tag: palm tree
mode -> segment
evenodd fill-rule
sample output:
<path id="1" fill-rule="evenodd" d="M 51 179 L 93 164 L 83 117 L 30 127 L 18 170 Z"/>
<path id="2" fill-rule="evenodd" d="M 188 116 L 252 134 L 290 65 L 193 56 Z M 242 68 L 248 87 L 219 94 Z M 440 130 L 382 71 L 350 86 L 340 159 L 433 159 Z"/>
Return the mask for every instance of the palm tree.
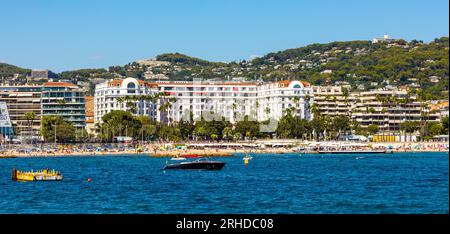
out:
<path id="1" fill-rule="evenodd" d="M 397 111 L 394 111 L 394 131 L 397 127 L 396 118 L 397 120 L 396 116 L 398 113 L 399 105 L 399 101 L 395 95 L 395 94 L 390 98 L 390 102 L 393 107 L 396 107 Z M 400 129 L 399 130 L 400 132 Z"/>
<path id="2" fill-rule="evenodd" d="M 349 103 L 348 98 L 350 94 L 349 93 L 348 89 L 344 88 L 343 87 L 343 91 L 342 89 L 345 104 L 347 112 L 347 115 L 350 119 L 351 117 L 351 110 L 349 110 L 348 103 Z"/>
<path id="3" fill-rule="evenodd" d="M 169 95 L 165 92 L 156 94 L 155 95 L 154 97 L 147 97 L 151 100 L 162 100 L 163 104 L 160 105 L 159 110 L 159 111 L 163 112 L 167 112 L 177 100 L 175 97 L 172 97 L 168 98 Z M 171 118 L 167 116 L 168 120 L 168 124 L 172 123 L 171 122 Z M 168 113 L 167 114 L 168 116 Z"/>
<path id="4" fill-rule="evenodd" d="M 233 134 L 233 130 L 229 127 L 225 127 L 222 132 L 222 137 L 228 140 L 229 141 Z"/>
<path id="5" fill-rule="evenodd" d="M 384 99 L 381 95 L 377 94 L 376 96 L 376 100 L 379 104 L 380 113 L 382 112 L 382 108 L 385 101 L 385 97 Z M 383 139 L 384 137 L 385 130 L 384 128 L 385 122 L 385 118 L 386 117 L 382 116 L 382 121 L 383 129 L 382 127 Z"/>
<path id="6" fill-rule="evenodd" d="M 61 100 L 57 100 L 57 102 L 60 106 L 64 106 L 66 103 L 65 99 L 59 99 Z"/>
<path id="7" fill-rule="evenodd" d="M 234 101 L 231 106 L 233 113 L 233 121 L 236 122 L 236 111 L 237 107 L 236 100 L 235 98 Z"/>
<path id="8" fill-rule="evenodd" d="M 33 135 L 33 130 L 32 128 L 34 119 L 36 118 L 36 114 L 33 110 L 32 112 L 26 112 L 24 115 L 27 121 L 29 128 L 30 134 Z"/>
<path id="9" fill-rule="evenodd" d="M 321 115 L 320 114 L 320 111 L 318 105 L 315 103 L 314 102 L 311 106 L 311 112 L 313 113 L 314 117 L 317 116 Z"/>
<path id="10" fill-rule="evenodd" d="M 258 112 L 260 105 L 260 104 L 258 100 L 257 99 L 255 103 L 256 111 L 256 119 L 258 119 Z"/>
<path id="11" fill-rule="evenodd" d="M 304 99 L 305 101 L 305 110 L 308 110 L 310 106 L 310 104 L 311 96 L 307 94 L 307 96 L 306 94 Z"/>
<path id="12" fill-rule="evenodd" d="M 64 106 L 68 103 L 64 100 L 66 99 L 59 99 L 61 100 L 57 100 L 57 104 L 62 108 L 64 108 Z"/>
<path id="13" fill-rule="evenodd" d="M 421 131 L 420 132 L 420 138 L 422 142 L 423 138 L 423 137 L 427 135 L 427 133 L 426 120 L 428 116 L 426 115 L 429 114 L 425 110 L 428 106 L 427 102 L 426 104 L 427 98 L 423 89 L 417 89 L 416 91 L 417 97 L 417 101 L 421 102 L 420 103 L 421 120 L 420 127 Z"/>
<path id="14" fill-rule="evenodd" d="M 301 99 L 297 96 L 294 96 L 296 97 L 292 97 L 294 98 L 292 99 L 295 105 L 294 105 L 293 109 L 292 109 L 295 114 L 294 116 L 297 114 L 298 110 L 298 104 L 300 100 Z"/>
<path id="15" fill-rule="evenodd" d="M 211 136 L 210 136 L 213 141 L 216 141 L 217 140 L 219 136 L 216 134 L 211 134 Z"/>
<path id="16" fill-rule="evenodd" d="M 117 97 L 116 100 L 118 103 L 123 103 L 125 100 L 125 98 L 123 97 Z"/>
<path id="17" fill-rule="evenodd" d="M 239 140 L 241 137 L 241 133 L 237 132 L 233 134 L 235 135 L 232 137 L 236 140 Z"/>
<path id="18" fill-rule="evenodd" d="M 272 110 L 268 107 L 266 107 L 264 111 L 265 111 L 266 115 L 269 116 L 269 115 L 271 111 Z M 268 118 L 269 120 L 269 117 Z"/>

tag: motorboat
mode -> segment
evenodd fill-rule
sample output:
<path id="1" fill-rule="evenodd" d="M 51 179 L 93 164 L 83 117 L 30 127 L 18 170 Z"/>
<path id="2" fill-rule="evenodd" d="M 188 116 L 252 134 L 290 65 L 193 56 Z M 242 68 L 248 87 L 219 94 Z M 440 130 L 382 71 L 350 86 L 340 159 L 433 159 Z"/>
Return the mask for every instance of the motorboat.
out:
<path id="1" fill-rule="evenodd" d="M 182 157 L 172 157 L 171 160 L 174 161 L 182 161 L 187 159 L 183 157 Z"/>
<path id="2" fill-rule="evenodd" d="M 249 155 L 247 155 L 243 157 L 243 160 L 249 160 L 253 159 L 253 157 Z"/>
<path id="3" fill-rule="evenodd" d="M 193 161 L 185 161 L 176 163 L 172 163 L 166 164 L 163 170 L 172 169 L 187 169 L 206 170 L 220 170 L 224 167 L 225 163 L 226 162 L 214 161 L 213 161 L 207 158 L 200 158 Z"/>
<path id="4" fill-rule="evenodd" d="M 198 158 L 202 157 L 198 154 L 185 154 L 181 155 L 183 158 Z"/>

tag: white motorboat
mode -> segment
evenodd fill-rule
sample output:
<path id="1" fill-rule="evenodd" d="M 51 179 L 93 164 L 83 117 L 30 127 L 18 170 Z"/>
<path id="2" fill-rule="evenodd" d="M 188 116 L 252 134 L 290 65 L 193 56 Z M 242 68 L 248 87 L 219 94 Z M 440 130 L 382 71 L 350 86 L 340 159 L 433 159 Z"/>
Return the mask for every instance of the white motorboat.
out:
<path id="1" fill-rule="evenodd" d="M 247 155 L 243 157 L 243 160 L 249 160 L 253 159 L 253 157 L 249 155 Z"/>
<path id="2" fill-rule="evenodd" d="M 179 161 L 186 160 L 186 158 L 182 157 L 172 157 L 171 160 L 175 161 Z"/>

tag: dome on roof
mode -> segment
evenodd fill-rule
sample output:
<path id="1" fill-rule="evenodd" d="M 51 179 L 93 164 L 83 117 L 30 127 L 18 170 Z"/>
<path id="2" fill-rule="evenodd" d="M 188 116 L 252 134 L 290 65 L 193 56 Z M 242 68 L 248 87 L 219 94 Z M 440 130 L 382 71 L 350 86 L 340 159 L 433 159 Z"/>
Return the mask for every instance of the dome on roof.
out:
<path id="1" fill-rule="evenodd" d="M 139 81 L 137 79 L 133 78 L 127 78 L 123 80 L 121 86 L 123 87 L 121 88 L 126 88 L 131 87 L 135 88 L 139 87 Z"/>
<path id="2" fill-rule="evenodd" d="M 304 86 L 302 82 L 298 81 L 292 81 L 289 85 L 290 88 L 304 88 Z"/>

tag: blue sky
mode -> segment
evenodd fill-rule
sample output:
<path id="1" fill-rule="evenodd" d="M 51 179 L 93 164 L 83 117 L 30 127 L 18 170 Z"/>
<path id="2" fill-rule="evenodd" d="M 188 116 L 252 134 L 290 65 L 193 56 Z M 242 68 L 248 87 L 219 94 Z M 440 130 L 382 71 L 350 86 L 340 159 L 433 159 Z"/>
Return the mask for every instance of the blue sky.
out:
<path id="1" fill-rule="evenodd" d="M 436 37 L 449 36 L 449 0 L 338 0 L 317 0 L 313 1 L 293 0 L 183 0 L 147 1 L 129 0 L 125 1 L 75 0 L 70 1 L 50 0 L 0 0 L 0 62 L 5 62 L 23 67 L 49 69 L 58 72 L 71 69 L 107 67 L 111 65 L 122 65 L 135 60 L 154 57 L 160 53 L 177 52 L 213 61 L 235 61 L 285 49 L 298 47 L 314 43 L 349 40 L 368 40 L 387 33 L 395 38 L 414 39 L 430 41 Z"/>

